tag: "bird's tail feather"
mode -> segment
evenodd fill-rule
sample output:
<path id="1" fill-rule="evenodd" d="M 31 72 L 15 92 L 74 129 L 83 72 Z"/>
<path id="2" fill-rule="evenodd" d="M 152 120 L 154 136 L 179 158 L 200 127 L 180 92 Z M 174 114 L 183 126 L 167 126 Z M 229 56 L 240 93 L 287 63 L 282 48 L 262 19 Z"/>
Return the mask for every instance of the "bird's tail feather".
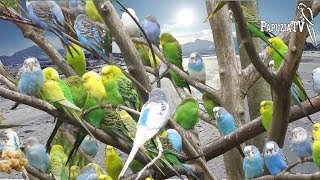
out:
<path id="1" fill-rule="evenodd" d="M 82 126 L 88 133 L 90 136 L 95 137 L 91 132 L 86 126 L 83 121 L 76 113 L 74 110 L 70 110 L 72 111 L 69 111 L 73 116 Z"/>
<path id="2" fill-rule="evenodd" d="M 18 102 L 16 102 L 11 108 L 10 110 L 14 110 L 18 107 L 20 103 Z"/>
<path id="3" fill-rule="evenodd" d="M 162 161 L 176 174 L 180 179 L 184 180 L 184 179 L 179 173 L 168 161 L 163 158 Z"/>
<path id="4" fill-rule="evenodd" d="M 240 154 L 244 159 L 245 155 L 242 150 L 240 146 L 235 147 L 237 148 Z"/>
<path id="5" fill-rule="evenodd" d="M 178 158 L 174 155 L 168 154 L 167 157 L 168 155 L 172 157 L 169 158 L 174 161 L 174 163 L 181 167 L 182 168 L 189 174 L 195 178 L 195 179 L 200 180 L 198 176 L 194 174 L 194 172 L 188 168 L 182 163 L 180 162 Z"/>
<path id="6" fill-rule="evenodd" d="M 85 135 L 80 131 L 77 136 L 76 140 L 73 147 L 69 153 L 68 158 L 65 165 L 67 165 L 75 152 L 77 152 L 77 151 L 79 148 L 81 144 L 85 137 Z"/>
<path id="7" fill-rule="evenodd" d="M 47 141 L 46 146 L 46 152 L 49 152 L 50 147 L 51 143 L 53 140 L 55 136 L 55 135 L 57 132 L 60 126 L 62 125 L 63 121 L 61 119 L 57 119 L 57 121 L 54 128 Z"/>
<path id="8" fill-rule="evenodd" d="M 298 93 L 294 87 L 295 86 L 291 86 L 291 96 L 294 101 L 303 112 L 312 124 L 314 124 L 314 123 L 311 118 L 308 114 L 305 109 L 302 105 L 299 99 Z M 311 102 L 310 103 L 312 106 Z"/>
<path id="9" fill-rule="evenodd" d="M 123 168 L 120 173 L 118 177 L 118 179 L 123 176 L 124 176 L 124 175 L 126 171 L 129 166 L 129 165 L 132 161 L 134 158 L 136 154 L 139 149 L 139 147 L 135 142 L 134 145 L 128 157 L 124 166 L 123 167 Z"/>

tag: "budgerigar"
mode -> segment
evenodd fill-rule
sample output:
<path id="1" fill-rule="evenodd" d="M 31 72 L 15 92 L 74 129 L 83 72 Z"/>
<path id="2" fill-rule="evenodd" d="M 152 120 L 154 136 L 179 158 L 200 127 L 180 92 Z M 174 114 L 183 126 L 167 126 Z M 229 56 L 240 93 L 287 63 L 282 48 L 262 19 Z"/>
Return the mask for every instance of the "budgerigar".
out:
<path id="1" fill-rule="evenodd" d="M 78 107 L 82 109 L 85 104 L 88 96 L 88 93 L 85 88 L 83 84 L 83 80 L 78 76 L 71 76 L 66 79 L 66 83 L 68 86 L 70 90 L 73 100 L 74 104 Z"/>
<path id="2" fill-rule="evenodd" d="M 151 67 L 155 68 L 159 68 L 161 63 L 162 63 L 162 62 L 159 57 L 155 54 L 153 55 L 155 55 L 155 59 L 153 59 L 153 56 L 150 48 L 148 54 Z"/>
<path id="3" fill-rule="evenodd" d="M 215 120 L 214 113 L 213 114 L 213 109 L 216 105 L 216 103 L 215 103 L 213 98 L 209 95 L 207 93 L 203 93 L 202 97 L 203 105 L 204 107 L 211 119 Z"/>
<path id="4" fill-rule="evenodd" d="M 135 156 L 140 147 L 158 133 L 160 129 L 166 125 L 169 119 L 170 113 L 169 107 L 169 103 L 167 97 L 161 89 L 157 88 L 150 92 L 148 101 L 143 105 L 137 127 L 137 131 L 132 149 L 124 166 L 118 178 L 122 177 L 127 169 L 129 165 Z"/>
<path id="5" fill-rule="evenodd" d="M 101 43 L 101 39 L 97 28 L 95 25 L 93 20 L 89 19 L 86 15 L 82 14 L 79 14 L 76 18 L 74 22 L 74 28 L 79 41 L 85 45 L 90 47 L 94 50 L 107 61 L 108 65 L 109 64 L 111 63 L 105 52 Z"/>
<path id="6" fill-rule="evenodd" d="M 237 127 L 233 116 L 226 110 L 222 107 L 214 107 L 213 110 L 214 116 L 217 122 L 217 125 L 220 132 L 222 136 L 224 136 L 230 133 L 235 130 L 236 130 Z M 240 146 L 235 147 L 237 148 L 239 152 L 242 156 L 243 157 L 245 156 Z"/>
<path id="7" fill-rule="evenodd" d="M 313 140 L 312 151 L 312 155 L 314 163 L 316 164 L 319 169 L 320 167 L 320 123 L 315 123 L 312 127 L 312 134 Z"/>
<path id="8" fill-rule="evenodd" d="M 130 37 L 140 37 L 140 30 L 138 26 L 127 12 L 123 12 L 121 18 L 121 20 L 125 28 L 127 33 L 128 33 Z M 139 22 L 139 18 L 136 15 L 134 9 L 130 8 L 127 8 L 127 9 L 132 16 Z"/>
<path id="9" fill-rule="evenodd" d="M 181 47 L 178 41 L 169 33 L 162 33 L 160 37 L 160 44 L 162 45 L 163 49 L 163 53 L 167 60 L 171 63 L 178 67 L 179 69 L 183 70 L 182 63 L 182 52 Z M 170 70 L 169 72 L 170 72 L 172 80 L 175 82 L 177 86 L 184 88 L 184 87 L 188 88 L 189 92 L 191 93 L 190 87 L 189 87 L 188 83 L 180 78 L 174 71 Z"/>
<path id="10" fill-rule="evenodd" d="M 26 58 L 24 62 L 22 67 L 19 71 L 18 75 L 17 75 L 19 80 L 18 83 L 18 89 L 20 93 L 29 95 L 36 96 L 38 95 L 44 83 L 44 78 L 41 67 L 39 62 L 36 58 L 32 57 L 33 58 Z M 11 109 L 11 110 L 15 109 L 18 105 L 20 103 L 16 103 Z"/>
<path id="11" fill-rule="evenodd" d="M 268 141 L 265 145 L 264 154 L 264 158 L 265 164 L 267 168 L 272 175 L 277 175 L 287 167 L 287 163 L 285 158 L 281 150 L 276 142 L 272 141 Z"/>
<path id="12" fill-rule="evenodd" d="M 29 1 L 27 0 L 26 3 L 28 14 L 32 21 L 37 24 L 44 29 L 48 31 L 50 31 L 56 34 L 62 41 L 65 45 L 73 47 L 68 39 L 61 33 L 65 31 L 65 19 L 62 11 L 58 5 L 53 1 L 34 1 L 36 0 Z"/>
<path id="13" fill-rule="evenodd" d="M 66 3 L 68 3 L 68 7 L 69 7 L 72 13 L 72 14 L 76 15 L 80 14 L 84 14 L 85 12 L 86 0 L 70 0 Z"/>
<path id="14" fill-rule="evenodd" d="M 273 114 L 273 102 L 271 101 L 265 100 L 260 103 L 260 112 L 262 119 L 262 124 L 264 128 L 268 131 L 270 130 L 271 123 Z"/>
<path id="15" fill-rule="evenodd" d="M 302 160 L 307 157 L 312 156 L 312 143 L 310 139 L 309 140 L 307 132 L 304 128 L 300 127 L 297 127 L 292 130 L 292 136 L 291 140 L 292 144 L 291 143 L 292 151 L 300 158 L 298 159 Z"/>
<path id="16" fill-rule="evenodd" d="M 188 72 L 191 77 L 191 78 L 204 84 L 206 83 L 206 73 L 205 66 L 200 54 L 196 52 L 194 52 L 190 54 L 190 56 L 188 66 Z"/>
<path id="17" fill-rule="evenodd" d="M 149 58 L 149 50 L 150 50 L 148 46 L 143 44 L 134 43 L 134 45 L 138 52 L 140 57 L 143 64 L 143 65 L 147 66 L 151 66 Z"/>
<path id="18" fill-rule="evenodd" d="M 78 175 L 80 171 L 80 168 L 78 166 L 74 165 L 73 164 L 70 168 L 70 172 L 69 179 L 71 180 L 75 180 Z"/>
<path id="19" fill-rule="evenodd" d="M 107 145 L 106 148 L 106 173 L 107 171 L 108 175 L 112 177 L 112 179 L 117 179 L 123 167 L 123 164 L 121 159 L 116 152 L 114 148 L 114 147 Z"/>
<path id="20" fill-rule="evenodd" d="M 50 103 L 55 107 L 63 109 L 68 115 L 70 115 L 76 119 L 86 130 L 91 136 L 93 136 L 91 133 L 84 124 L 82 119 L 81 119 L 77 113 L 82 111 L 81 110 L 81 109 L 75 105 L 74 106 L 72 95 L 70 90 L 66 83 L 59 78 L 59 74 L 58 73 L 55 69 L 51 67 L 48 67 L 43 70 L 45 81 L 40 93 L 42 98 Z M 49 146 L 58 128 L 62 123 L 63 120 L 59 119 L 58 118 L 56 125 L 52 134 L 48 140 L 47 146 L 48 144 Z"/>
<path id="21" fill-rule="evenodd" d="M 67 159 L 67 155 L 64 152 L 64 148 L 60 145 L 53 145 L 50 152 L 50 171 L 54 178 L 58 180 L 67 180 L 69 175 L 69 170 L 68 166 L 66 166 Z"/>
<path id="22" fill-rule="evenodd" d="M 133 109 L 139 110 L 140 108 L 140 102 L 138 94 L 130 79 L 126 77 L 118 66 L 112 65 L 108 65 L 103 67 L 101 71 L 102 75 L 101 79 L 105 89 L 109 103 L 110 103 L 115 106 L 120 105 L 124 105 L 129 107 Z"/>
<path id="23" fill-rule="evenodd" d="M 160 29 L 160 25 L 154 16 L 148 15 L 144 20 L 141 26 L 145 32 L 148 38 L 151 42 L 153 44 L 157 47 L 159 48 L 160 40 L 160 34 L 161 30 Z"/>
<path id="24" fill-rule="evenodd" d="M 167 136 L 172 145 L 173 148 L 179 152 L 182 152 L 182 148 L 183 144 L 182 143 L 182 139 L 181 135 L 176 131 L 178 130 L 172 129 L 168 129 L 167 131 L 166 129 Z"/>
<path id="25" fill-rule="evenodd" d="M 105 89 L 105 88 L 102 82 L 101 77 L 99 74 L 93 71 L 89 71 L 82 76 L 83 84 L 90 96 L 96 100 L 97 102 L 101 104 L 106 103 L 107 99 L 107 95 Z"/>
<path id="26" fill-rule="evenodd" d="M 67 61 L 73 69 L 77 74 L 77 75 L 82 76 L 86 71 L 86 60 L 85 55 L 81 47 L 73 43 L 71 43 L 74 48 L 75 49 L 70 49 L 70 51 L 69 52 L 66 48 L 66 59 Z M 66 47 L 65 45 L 64 47 Z"/>
<path id="27" fill-rule="evenodd" d="M 319 96 L 320 94 L 320 68 L 316 68 L 312 71 L 313 85 L 313 89 Z"/>
<path id="28" fill-rule="evenodd" d="M 46 173 L 48 169 L 49 165 L 50 156 L 49 155 L 46 151 L 46 149 L 44 145 L 40 144 L 39 140 L 37 138 L 33 137 L 29 137 L 24 141 L 25 149 L 25 154 L 29 164 L 40 171 Z"/>
<path id="29" fill-rule="evenodd" d="M 246 179 L 253 179 L 253 178 L 262 176 L 264 171 L 264 163 L 262 157 L 262 156 L 257 148 L 253 145 L 249 145 L 244 148 L 245 157 L 243 161 L 243 171 L 244 169 Z"/>
<path id="30" fill-rule="evenodd" d="M 0 153 L 4 153 L 3 152 L 8 150 L 9 151 L 16 151 L 20 149 L 20 142 L 18 134 L 12 129 L 10 128 L 8 129 L 1 129 L 0 132 Z"/>
<path id="31" fill-rule="evenodd" d="M 94 163 L 89 163 L 89 164 L 85 166 L 85 167 L 81 169 L 76 179 L 77 180 L 97 180 L 101 174 L 102 175 L 103 175 L 100 169 L 100 166 L 98 164 Z"/>
<path id="32" fill-rule="evenodd" d="M 87 135 L 82 142 L 80 146 L 85 153 L 93 157 L 95 157 L 95 156 L 97 153 L 99 149 L 97 142 L 98 141 L 94 138 L 88 135 Z"/>
<path id="33" fill-rule="evenodd" d="M 100 14 L 96 8 L 94 3 L 93 0 L 85 0 L 85 4 L 86 2 L 85 7 L 86 15 L 91 19 L 97 21 L 101 23 L 105 23 L 103 19 Z"/>
<path id="34" fill-rule="evenodd" d="M 198 102 L 191 96 L 189 96 L 185 98 L 177 108 L 173 118 L 177 123 L 185 129 L 190 129 L 192 128 L 198 123 L 199 119 L 199 107 Z"/>

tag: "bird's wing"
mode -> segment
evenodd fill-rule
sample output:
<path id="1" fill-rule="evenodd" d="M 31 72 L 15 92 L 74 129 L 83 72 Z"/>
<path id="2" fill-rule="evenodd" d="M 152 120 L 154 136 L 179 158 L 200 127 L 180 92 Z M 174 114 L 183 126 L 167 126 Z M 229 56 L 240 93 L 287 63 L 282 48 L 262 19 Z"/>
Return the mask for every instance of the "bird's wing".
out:
<path id="1" fill-rule="evenodd" d="M 99 36 L 98 30 L 97 29 L 94 25 L 93 21 L 88 18 L 83 18 L 79 20 L 78 20 L 75 25 L 77 27 L 75 28 L 79 33 L 79 34 L 92 43 L 94 46 L 101 47 L 101 40 Z"/>
<path id="2" fill-rule="evenodd" d="M 169 106 L 165 101 L 161 101 L 156 103 L 154 102 L 148 103 L 146 107 L 145 105 L 145 110 L 149 113 L 145 114 L 144 113 L 139 117 L 147 118 L 142 120 L 146 121 L 145 122 L 147 129 L 159 129 L 163 127 L 167 122 L 169 118 Z"/>
<path id="3" fill-rule="evenodd" d="M 117 83 L 119 88 L 118 88 L 121 95 L 126 104 L 131 108 L 138 110 L 139 110 L 139 106 L 137 107 L 136 108 L 136 103 L 139 102 L 139 97 L 137 92 L 131 81 L 125 76 L 122 76 L 117 79 Z"/>

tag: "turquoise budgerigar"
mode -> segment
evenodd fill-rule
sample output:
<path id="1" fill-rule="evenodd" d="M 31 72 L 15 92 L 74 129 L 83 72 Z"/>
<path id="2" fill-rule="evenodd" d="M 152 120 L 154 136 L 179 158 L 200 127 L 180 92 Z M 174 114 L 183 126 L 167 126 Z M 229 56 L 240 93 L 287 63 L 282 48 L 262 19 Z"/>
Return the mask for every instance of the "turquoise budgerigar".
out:
<path id="1" fill-rule="evenodd" d="M 87 135 L 83 140 L 80 146 L 83 151 L 87 154 L 93 157 L 95 157 L 95 156 L 97 153 L 99 149 L 97 142 L 97 140 L 89 135 Z"/>
<path id="2" fill-rule="evenodd" d="M 206 71 L 205 66 L 200 54 L 196 52 L 194 52 L 190 54 L 190 56 L 188 66 L 188 72 L 191 77 L 191 78 L 204 84 L 206 83 Z"/>
<path id="3" fill-rule="evenodd" d="M 118 178 L 122 177 L 126 171 L 129 165 L 135 156 L 140 147 L 141 147 L 149 140 L 159 132 L 159 130 L 167 124 L 170 115 L 169 104 L 167 97 L 161 89 L 157 88 L 150 92 L 148 101 L 143 105 L 138 123 L 137 129 L 132 149 L 124 166 Z"/>
<path id="4" fill-rule="evenodd" d="M 90 19 L 85 15 L 83 14 L 79 14 L 76 18 L 74 22 L 74 28 L 77 36 L 80 42 L 90 47 L 95 50 L 98 54 L 104 58 L 107 62 L 109 64 L 111 63 L 105 52 L 101 43 L 101 38 L 98 31 L 97 27 L 95 25 L 94 21 Z"/>
<path id="5" fill-rule="evenodd" d="M 268 141 L 265 146 L 264 153 L 264 158 L 265 164 L 267 168 L 272 175 L 277 175 L 287 167 L 287 163 L 285 158 L 281 150 L 276 142 L 272 141 Z"/>
<path id="6" fill-rule="evenodd" d="M 12 129 L 10 128 L 8 129 L 1 129 L 0 132 L 0 153 L 4 153 L 3 152 L 8 150 L 11 151 L 16 151 L 20 149 L 20 142 L 18 134 Z"/>
<path id="7" fill-rule="evenodd" d="M 25 154 L 29 164 L 40 171 L 46 173 L 48 169 L 49 165 L 50 156 L 49 155 L 46 151 L 46 149 L 44 145 L 40 144 L 39 140 L 37 138 L 33 137 L 30 137 L 26 139 L 23 144 L 25 145 Z"/>
<path id="8" fill-rule="evenodd" d="M 28 14 L 32 21 L 37 24 L 44 29 L 48 31 L 50 31 L 56 34 L 61 40 L 65 45 L 70 46 L 72 47 L 71 42 L 61 33 L 65 31 L 65 19 L 63 13 L 61 9 L 56 2 L 52 1 L 34 1 L 36 0 L 29 1 L 27 0 L 26 3 Z"/>
<path id="9" fill-rule="evenodd" d="M 36 96 L 38 95 L 42 87 L 44 82 L 44 78 L 41 67 L 39 62 L 36 58 L 32 57 L 33 58 L 26 58 L 24 62 L 22 67 L 19 71 L 18 75 L 17 75 L 19 79 L 18 84 L 18 89 L 20 93 L 29 95 Z M 16 108 L 17 107 L 19 103 L 17 103 L 10 109 L 12 110 Z"/>
<path id="10" fill-rule="evenodd" d="M 245 157 L 243 161 L 243 171 L 244 169 L 246 179 L 251 179 L 253 178 L 262 176 L 264 171 L 264 163 L 262 157 L 262 156 L 259 151 L 255 146 L 251 145 L 244 147 L 244 149 Z"/>
<path id="11" fill-rule="evenodd" d="M 213 110 L 214 116 L 217 122 L 217 125 L 220 132 L 222 136 L 224 136 L 230 133 L 235 130 L 236 130 L 237 127 L 233 116 L 226 110 L 222 107 L 214 107 Z M 237 148 L 239 152 L 242 156 L 243 157 L 245 156 L 240 146 L 235 147 Z"/>
<path id="12" fill-rule="evenodd" d="M 291 143 L 292 141 L 291 147 L 293 152 L 298 156 L 300 160 L 304 160 L 304 158 L 311 156 L 312 156 L 312 142 L 308 137 L 307 131 L 303 128 L 301 127 L 297 127 L 292 130 L 292 134 Z"/>
<path id="13" fill-rule="evenodd" d="M 127 33 L 128 33 L 130 37 L 140 37 L 140 30 L 138 26 L 127 12 L 123 12 L 121 18 L 121 20 L 125 28 Z M 134 18 L 139 22 L 139 18 L 136 15 L 134 9 L 130 8 L 127 8 L 127 9 Z"/>
<path id="14" fill-rule="evenodd" d="M 154 16 L 148 15 L 144 20 L 141 26 L 145 32 L 148 38 L 151 42 L 153 44 L 157 47 L 159 48 L 160 40 L 160 34 L 161 30 L 160 29 L 160 25 Z"/>

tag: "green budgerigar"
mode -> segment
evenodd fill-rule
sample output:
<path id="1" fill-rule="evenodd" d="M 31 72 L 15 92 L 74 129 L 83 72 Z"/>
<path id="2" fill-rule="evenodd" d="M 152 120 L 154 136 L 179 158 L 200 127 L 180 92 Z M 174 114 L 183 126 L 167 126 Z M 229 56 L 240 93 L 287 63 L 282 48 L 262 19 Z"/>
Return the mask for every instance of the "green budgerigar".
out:
<path id="1" fill-rule="evenodd" d="M 70 48 L 65 49 L 66 53 L 66 59 L 67 61 L 73 69 L 77 74 L 77 75 L 82 76 L 86 71 L 86 60 L 85 55 L 81 47 L 73 43 L 71 43 L 73 48 L 68 47 Z"/>
<path id="2" fill-rule="evenodd" d="M 273 114 L 273 102 L 271 101 L 265 100 L 260 103 L 260 111 L 262 119 L 262 124 L 264 128 L 268 131 L 270 130 L 271 123 Z"/>
<path id="3" fill-rule="evenodd" d="M 108 65 L 103 67 L 101 71 L 102 75 L 101 79 L 106 91 L 108 101 L 114 106 L 123 105 L 139 111 L 140 109 L 140 103 L 139 96 L 136 89 L 135 88 L 130 79 L 126 77 L 118 66 L 112 65 Z"/>
<path id="4" fill-rule="evenodd" d="M 160 43 L 163 48 L 163 53 L 167 60 L 171 63 L 178 67 L 179 69 L 183 70 L 182 63 L 182 52 L 181 47 L 178 41 L 169 33 L 162 33 L 160 37 Z M 184 87 L 188 88 L 188 89 L 191 94 L 191 90 L 189 84 L 178 76 L 174 71 L 171 70 L 169 71 L 172 79 L 176 84 L 178 86 L 184 88 Z"/>
<path id="5" fill-rule="evenodd" d="M 69 170 L 68 166 L 65 166 L 67 161 L 67 156 L 64 152 L 64 148 L 60 145 L 53 145 L 50 152 L 50 171 L 56 180 L 67 180 L 69 175 Z"/>
<path id="6" fill-rule="evenodd" d="M 173 118 L 177 123 L 185 129 L 190 129 L 194 127 L 198 122 L 199 118 L 199 107 L 198 103 L 193 97 L 189 96 L 185 98 L 177 108 Z"/>
<path id="7" fill-rule="evenodd" d="M 312 127 L 312 134 L 313 140 L 312 151 L 312 155 L 314 163 L 316 164 L 319 169 L 320 167 L 320 123 L 315 123 Z"/>
<path id="8" fill-rule="evenodd" d="M 104 23 L 104 20 L 103 19 L 96 8 L 94 3 L 93 0 L 86 0 L 85 11 L 86 11 L 86 15 L 91 19 L 97 21 L 101 23 Z"/>
<path id="9" fill-rule="evenodd" d="M 83 85 L 83 80 L 78 76 L 71 76 L 67 78 L 66 83 L 68 86 L 71 92 L 72 98 L 73 96 L 73 101 L 76 106 L 80 108 L 82 108 L 86 102 L 88 94 L 84 86 Z"/>
<path id="10" fill-rule="evenodd" d="M 150 61 L 149 59 L 149 55 L 148 53 L 150 48 L 146 45 L 142 44 L 134 43 L 134 45 L 137 50 L 142 61 L 143 65 L 151 67 Z"/>
<path id="11" fill-rule="evenodd" d="M 115 147 L 109 146 L 111 145 L 106 145 L 106 173 L 107 171 L 108 175 L 112 177 L 112 179 L 117 179 L 123 167 L 123 164 L 121 159 L 114 148 Z"/>
<path id="12" fill-rule="evenodd" d="M 213 108 L 216 107 L 216 103 L 215 103 L 213 98 L 209 95 L 207 93 L 203 93 L 202 97 L 203 105 L 204 107 L 211 119 L 215 120 L 214 111 L 213 113 Z"/>

